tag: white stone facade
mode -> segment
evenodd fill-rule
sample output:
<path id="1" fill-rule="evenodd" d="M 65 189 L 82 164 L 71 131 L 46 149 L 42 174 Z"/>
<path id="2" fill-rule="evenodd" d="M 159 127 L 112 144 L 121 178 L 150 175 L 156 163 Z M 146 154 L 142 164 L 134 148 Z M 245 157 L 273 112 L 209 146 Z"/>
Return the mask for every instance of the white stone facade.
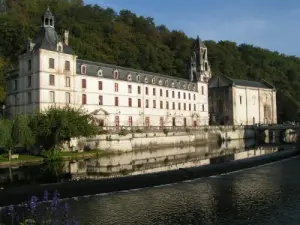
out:
<path id="1" fill-rule="evenodd" d="M 29 114 L 45 110 L 51 106 L 68 106 L 85 109 L 99 119 L 99 125 L 116 127 L 127 126 L 191 126 L 208 125 L 209 121 L 208 106 L 208 83 L 202 78 L 204 72 L 200 71 L 197 78 L 192 80 L 184 79 L 106 64 L 79 60 L 68 44 L 68 32 L 65 33 L 65 41 L 58 40 L 54 25 L 54 18 L 48 10 L 44 16 L 42 31 L 56 40 L 55 45 L 48 43 L 46 38 L 38 37 L 36 43 L 30 42 L 26 53 L 20 56 L 18 69 L 10 72 L 7 77 L 7 98 L 6 105 L 10 116 L 18 114 Z"/>
<path id="2" fill-rule="evenodd" d="M 232 79 L 225 76 L 214 76 L 209 82 L 209 109 L 211 116 L 211 124 L 216 125 L 242 125 L 265 124 L 277 124 L 277 119 L 276 90 L 272 85 L 264 81 L 260 82 Z"/>

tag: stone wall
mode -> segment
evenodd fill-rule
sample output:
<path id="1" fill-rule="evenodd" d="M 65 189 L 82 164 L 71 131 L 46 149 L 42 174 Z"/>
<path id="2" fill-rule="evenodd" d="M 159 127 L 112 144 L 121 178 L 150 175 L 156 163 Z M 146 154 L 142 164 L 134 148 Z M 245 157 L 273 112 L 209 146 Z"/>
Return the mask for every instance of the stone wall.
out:
<path id="1" fill-rule="evenodd" d="M 153 150 L 162 148 L 175 147 L 182 147 L 190 145 L 202 145 L 211 142 L 217 142 L 223 140 L 230 140 L 251 138 L 255 138 L 255 131 L 252 127 L 236 126 L 226 126 L 210 127 L 205 127 L 196 129 L 198 130 L 193 130 L 182 132 L 177 132 L 173 131 L 165 132 L 161 131 L 141 133 L 129 133 L 125 135 L 117 134 L 105 134 L 99 135 L 82 140 L 78 140 L 81 142 L 85 142 L 85 147 L 92 149 L 98 149 L 112 151 L 119 151 L 123 152 L 139 150 Z M 76 142 L 72 144 L 76 146 Z"/>

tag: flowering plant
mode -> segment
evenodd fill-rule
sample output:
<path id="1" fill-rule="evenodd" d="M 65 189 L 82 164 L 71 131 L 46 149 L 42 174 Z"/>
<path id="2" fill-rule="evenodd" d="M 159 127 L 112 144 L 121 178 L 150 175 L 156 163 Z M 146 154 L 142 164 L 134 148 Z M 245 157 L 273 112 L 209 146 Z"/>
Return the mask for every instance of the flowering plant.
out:
<path id="1" fill-rule="evenodd" d="M 12 205 L 7 208 L 7 212 L 5 217 L 5 224 L 18 225 L 78 225 L 78 222 L 74 219 L 69 219 L 69 212 L 70 208 L 67 202 L 61 206 L 61 202 L 59 198 L 59 194 L 56 190 L 53 194 L 52 199 L 53 200 L 49 199 L 49 194 L 46 190 L 43 197 L 40 202 L 36 196 L 32 196 L 30 200 L 22 205 L 17 207 Z"/>

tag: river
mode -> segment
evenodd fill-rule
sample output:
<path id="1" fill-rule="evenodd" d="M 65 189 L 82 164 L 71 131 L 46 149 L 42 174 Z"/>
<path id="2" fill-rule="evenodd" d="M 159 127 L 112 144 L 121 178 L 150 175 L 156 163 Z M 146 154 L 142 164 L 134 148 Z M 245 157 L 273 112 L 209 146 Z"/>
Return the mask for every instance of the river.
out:
<path id="1" fill-rule="evenodd" d="M 203 178 L 189 179 L 188 174 L 167 173 L 163 176 L 148 176 L 153 180 L 156 186 L 130 190 L 126 187 L 143 187 L 148 178 L 143 173 L 154 173 L 168 169 L 188 168 L 192 166 L 201 166 L 201 162 L 212 164 L 219 164 L 224 162 L 263 156 L 293 148 L 295 145 L 258 145 L 252 140 L 238 140 L 216 146 L 189 147 L 148 152 L 130 153 L 104 158 L 66 162 L 50 165 L 39 165 L 0 169 L 0 206 L 22 202 L 26 198 L 34 194 L 39 196 L 45 189 L 59 190 L 62 194 L 63 202 L 68 202 L 71 208 L 71 216 L 79 219 L 79 224 L 90 225 L 136 224 L 141 225 L 160 225 L 237 224 L 300 224 L 300 181 L 297 174 L 300 169 L 300 157 L 294 157 L 260 166 Z M 139 175 L 126 179 L 119 179 L 115 182 L 104 181 L 109 177 L 124 175 L 124 168 L 126 168 L 126 175 Z M 161 185 L 166 179 L 174 184 Z M 1 223 L 1 209 L 0 211 L 0 225 Z M 110 189 L 115 192 L 108 193 Z"/>
<path id="2" fill-rule="evenodd" d="M 300 224 L 300 180 L 298 176 L 298 171 L 300 171 L 300 156 L 288 159 L 266 165 L 231 173 L 165 186 L 149 188 L 103 196 L 98 196 L 84 197 L 68 200 L 72 210 L 72 214 L 76 216 L 82 224 L 89 225 L 95 224 L 116 225 L 129 225 L 133 224 L 144 225 L 174 225 L 205 224 L 210 225 L 222 224 L 235 225 L 282 224 L 296 225 Z"/>

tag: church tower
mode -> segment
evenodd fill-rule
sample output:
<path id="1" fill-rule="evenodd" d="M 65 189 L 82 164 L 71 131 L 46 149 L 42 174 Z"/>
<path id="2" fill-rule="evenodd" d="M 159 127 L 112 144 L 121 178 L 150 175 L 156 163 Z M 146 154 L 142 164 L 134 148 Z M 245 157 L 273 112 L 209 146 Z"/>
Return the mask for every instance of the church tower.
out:
<path id="1" fill-rule="evenodd" d="M 42 17 L 42 27 L 46 28 L 50 27 L 48 28 L 53 28 L 54 30 L 55 25 L 54 27 L 55 22 L 55 18 L 48 7 L 46 11 Z"/>
<path id="2" fill-rule="evenodd" d="M 211 77 L 211 71 L 208 60 L 208 56 L 207 49 L 206 45 L 202 42 L 198 35 L 192 47 L 191 65 L 190 76 L 190 80 L 195 82 L 196 81 L 208 82 L 208 81 Z"/>

